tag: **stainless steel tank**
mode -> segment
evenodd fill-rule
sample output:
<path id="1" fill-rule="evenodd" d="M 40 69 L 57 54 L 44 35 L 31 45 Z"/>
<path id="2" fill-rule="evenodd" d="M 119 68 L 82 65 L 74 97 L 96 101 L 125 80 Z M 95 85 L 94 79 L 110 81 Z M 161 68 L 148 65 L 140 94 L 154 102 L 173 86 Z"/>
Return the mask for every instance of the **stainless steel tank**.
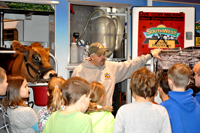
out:
<path id="1" fill-rule="evenodd" d="M 103 16 L 100 17 L 96 19 L 94 23 L 93 22 L 92 31 L 92 43 L 97 42 L 99 42 L 103 44 L 105 48 L 107 48 L 110 52 L 106 55 L 111 55 L 115 49 L 116 43 L 116 28 L 115 24 L 111 18 L 110 20 L 110 18 L 103 15 Z"/>
<path id="2" fill-rule="evenodd" d="M 116 44 L 115 49 L 113 53 L 114 54 L 113 57 L 116 58 L 125 58 L 125 49 L 124 49 L 125 47 L 123 41 L 123 37 L 125 20 L 124 17 L 115 16 L 117 17 L 113 17 L 113 20 L 116 26 Z"/>

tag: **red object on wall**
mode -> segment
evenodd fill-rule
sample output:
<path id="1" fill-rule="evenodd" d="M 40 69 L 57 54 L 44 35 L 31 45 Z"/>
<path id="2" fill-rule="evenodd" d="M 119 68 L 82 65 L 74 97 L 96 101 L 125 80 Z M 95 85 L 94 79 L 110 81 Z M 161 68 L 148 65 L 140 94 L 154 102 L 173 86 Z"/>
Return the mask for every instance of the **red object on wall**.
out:
<path id="1" fill-rule="evenodd" d="M 75 11 L 73 9 L 73 4 L 70 4 L 70 12 L 74 14 L 75 14 Z"/>
<path id="2" fill-rule="evenodd" d="M 47 86 L 34 86 L 32 87 L 34 96 L 34 101 L 35 105 L 40 106 L 46 106 L 47 104 L 48 98 L 47 93 L 48 89 Z"/>

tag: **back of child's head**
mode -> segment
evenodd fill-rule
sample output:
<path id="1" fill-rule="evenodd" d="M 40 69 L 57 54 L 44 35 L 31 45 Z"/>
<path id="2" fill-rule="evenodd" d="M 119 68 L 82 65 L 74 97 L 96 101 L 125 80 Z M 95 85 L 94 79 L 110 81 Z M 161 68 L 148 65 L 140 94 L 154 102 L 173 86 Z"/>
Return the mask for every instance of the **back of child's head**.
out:
<path id="1" fill-rule="evenodd" d="M 200 75 L 200 62 L 196 63 L 193 69 L 193 72 L 198 73 L 196 74 Z"/>
<path id="2" fill-rule="evenodd" d="M 88 108 L 86 112 L 88 114 L 92 113 L 93 112 L 97 112 L 106 111 L 110 112 L 114 109 L 112 108 L 114 107 L 106 105 L 106 91 L 103 85 L 103 84 L 100 83 L 95 81 L 91 81 L 93 82 L 90 82 L 90 103 Z"/>
<path id="3" fill-rule="evenodd" d="M 47 104 L 48 109 L 52 110 L 50 111 L 55 111 L 60 109 L 63 104 L 64 106 L 63 96 L 61 90 L 62 92 L 62 87 L 65 81 L 65 79 L 61 77 L 53 77 L 53 78 L 49 80 L 48 85 L 48 90 L 49 94 Z"/>
<path id="4" fill-rule="evenodd" d="M 133 73 L 131 76 L 130 87 L 132 91 L 133 92 L 137 95 L 145 98 L 147 97 L 151 97 L 155 95 L 157 91 L 158 86 L 158 82 L 156 77 L 150 70 L 145 67 L 143 67 Z"/>
<path id="5" fill-rule="evenodd" d="M 91 81 L 93 82 L 90 82 L 90 102 L 95 103 L 102 106 L 105 104 L 106 100 L 106 91 L 103 85 L 103 84 L 100 83 L 95 81 Z"/>
<path id="6" fill-rule="evenodd" d="M 25 79 L 24 77 L 20 76 L 13 76 L 9 75 L 7 81 L 8 82 L 7 95 L 3 98 L 4 104 L 6 108 L 12 106 L 14 106 L 11 108 L 14 108 L 18 106 L 26 106 L 23 104 L 23 100 L 20 96 L 20 89 Z"/>
<path id="7" fill-rule="evenodd" d="M 171 91 L 169 86 L 168 83 L 168 75 L 166 74 L 164 74 L 161 79 L 160 78 L 159 84 L 165 94 L 168 94 L 169 91 Z"/>
<path id="8" fill-rule="evenodd" d="M 182 63 L 177 63 L 173 65 L 169 68 L 168 73 L 168 79 L 171 79 L 174 85 L 177 87 L 185 88 L 188 84 L 192 73 L 190 67 L 189 67 Z"/>
<path id="9" fill-rule="evenodd" d="M 6 75 L 6 71 L 1 67 L 0 68 L 0 83 L 3 83 L 3 79 L 4 80 Z"/>
<path id="10" fill-rule="evenodd" d="M 62 92 L 64 99 L 65 105 L 68 106 L 72 104 L 75 104 L 81 97 L 81 96 L 85 95 L 88 96 L 90 92 L 90 87 L 88 82 L 84 79 L 80 77 L 78 77 L 74 76 L 76 77 L 71 77 L 65 81 L 65 83 L 63 85 Z"/>

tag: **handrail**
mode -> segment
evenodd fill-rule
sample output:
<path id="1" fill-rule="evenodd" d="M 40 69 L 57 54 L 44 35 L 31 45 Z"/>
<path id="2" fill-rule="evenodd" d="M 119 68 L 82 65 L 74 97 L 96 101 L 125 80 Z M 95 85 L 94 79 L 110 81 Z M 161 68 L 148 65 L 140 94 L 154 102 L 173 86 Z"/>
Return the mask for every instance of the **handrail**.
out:
<path id="1" fill-rule="evenodd" d="M 55 72 L 58 73 L 58 63 L 54 55 L 50 53 L 49 52 L 49 56 L 53 59 L 55 66 Z"/>

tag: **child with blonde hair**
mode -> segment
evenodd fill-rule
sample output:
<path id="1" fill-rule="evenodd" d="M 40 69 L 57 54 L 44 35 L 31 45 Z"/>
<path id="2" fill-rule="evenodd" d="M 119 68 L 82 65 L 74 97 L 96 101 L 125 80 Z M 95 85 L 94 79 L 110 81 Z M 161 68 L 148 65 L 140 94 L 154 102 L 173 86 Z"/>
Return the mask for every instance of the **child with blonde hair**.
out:
<path id="1" fill-rule="evenodd" d="M 200 107 L 198 103 L 194 97 L 192 95 L 194 90 L 190 89 L 186 90 L 187 85 L 190 83 L 190 79 L 192 72 L 189 66 L 187 66 L 184 64 L 180 63 L 176 63 L 169 68 L 168 73 L 168 83 L 171 90 L 168 94 L 169 94 L 169 99 L 165 101 L 160 104 L 166 108 L 168 112 L 173 133 L 200 133 L 200 125 L 199 127 L 200 119 Z"/>
<path id="2" fill-rule="evenodd" d="M 48 97 L 47 106 L 46 106 L 42 109 L 39 110 L 37 114 L 38 119 L 38 123 L 39 131 L 41 133 L 43 130 L 45 126 L 46 122 L 49 118 L 52 113 L 62 108 L 63 110 L 64 108 L 64 102 L 62 92 L 61 93 L 63 84 L 65 81 L 65 79 L 61 77 L 53 77 L 53 78 L 49 80 L 48 85 L 48 91 L 47 93 Z"/>
<path id="3" fill-rule="evenodd" d="M 59 110 L 53 113 L 48 120 L 43 131 L 43 133 L 59 133 L 63 132 L 72 133 L 92 133 L 92 125 L 91 120 L 88 116 L 84 114 L 88 108 L 89 105 L 90 89 L 89 83 L 86 80 L 79 77 L 72 77 L 68 79 L 67 79 L 63 85 L 62 90 L 62 92 L 64 100 L 65 109 L 63 110 Z"/>
<path id="4" fill-rule="evenodd" d="M 103 84 L 102 84 L 98 82 L 93 81 L 91 82 L 90 83 L 90 92 L 91 90 L 90 99 L 90 104 L 86 113 L 87 113 L 92 120 L 92 124 L 93 130 L 94 133 L 111 133 L 113 132 L 114 122 L 115 121 L 114 117 L 111 112 L 112 110 L 112 106 L 107 106 L 106 103 L 106 92 L 104 87 Z"/>

